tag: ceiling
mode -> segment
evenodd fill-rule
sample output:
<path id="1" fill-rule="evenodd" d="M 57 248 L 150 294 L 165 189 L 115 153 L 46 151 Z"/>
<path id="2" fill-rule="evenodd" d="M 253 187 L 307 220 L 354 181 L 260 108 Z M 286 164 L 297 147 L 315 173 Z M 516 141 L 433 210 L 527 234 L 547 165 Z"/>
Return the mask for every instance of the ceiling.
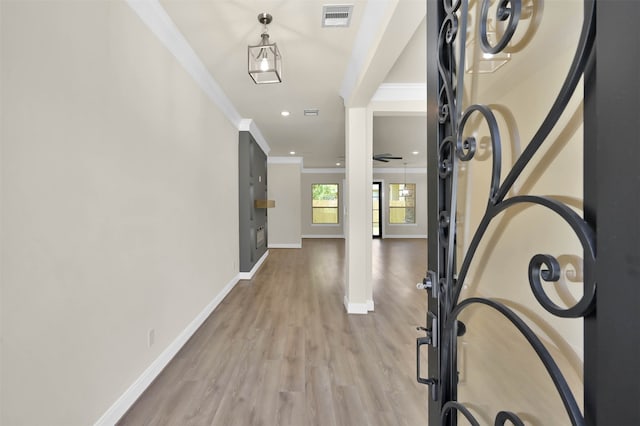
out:
<path id="1" fill-rule="evenodd" d="M 399 0 L 350 0 L 339 4 L 354 4 L 350 27 L 346 28 L 326 28 L 321 25 L 323 4 L 337 4 L 331 1 L 302 0 L 161 0 L 162 6 L 241 116 L 253 120 L 271 148 L 270 156 L 301 156 L 306 168 L 343 167 L 345 132 L 345 90 L 371 85 L 375 89 L 381 84 L 425 83 L 426 51 L 426 32 L 423 0 L 401 0 L 402 13 L 393 10 Z M 374 162 L 374 166 L 401 167 L 406 160 L 408 166 L 426 167 L 426 122 L 424 117 L 396 113 L 390 116 L 374 116 L 374 153 L 392 153 L 406 158 L 388 163 Z M 274 16 L 269 31 L 271 41 L 277 43 L 283 58 L 283 82 L 278 84 L 255 85 L 247 73 L 247 46 L 259 42 L 262 28 L 256 17 L 260 12 L 267 12 Z M 318 117 L 305 117 L 302 111 L 307 108 L 319 108 Z M 360 72 L 349 88 L 349 72 L 359 66 Z M 283 110 L 291 112 L 287 118 L 280 115 Z"/>

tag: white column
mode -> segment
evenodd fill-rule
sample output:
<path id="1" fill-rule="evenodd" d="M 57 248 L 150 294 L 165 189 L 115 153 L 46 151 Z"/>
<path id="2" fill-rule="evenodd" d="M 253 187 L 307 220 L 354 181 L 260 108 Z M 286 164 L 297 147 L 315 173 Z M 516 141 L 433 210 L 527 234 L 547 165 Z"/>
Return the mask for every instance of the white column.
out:
<path id="1" fill-rule="evenodd" d="M 364 314 L 374 309 L 372 293 L 372 267 L 371 263 L 372 225 L 372 129 L 373 119 L 371 111 L 367 108 L 347 108 L 345 120 L 346 130 L 346 192 L 345 227 L 346 249 L 346 282 L 344 303 L 348 313 Z"/>

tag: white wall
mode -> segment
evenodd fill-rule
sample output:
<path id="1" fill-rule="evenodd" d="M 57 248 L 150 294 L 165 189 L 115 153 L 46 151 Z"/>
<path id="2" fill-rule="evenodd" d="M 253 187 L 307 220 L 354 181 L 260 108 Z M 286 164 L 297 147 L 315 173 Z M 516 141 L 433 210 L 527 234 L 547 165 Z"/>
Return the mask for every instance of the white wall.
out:
<path id="1" fill-rule="evenodd" d="M 268 242 L 270 248 L 301 248 L 301 183 L 300 164 L 275 163 L 268 159 L 268 196 L 270 200 L 275 200 L 275 208 L 267 209 L 268 219 Z"/>
<path id="2" fill-rule="evenodd" d="M 416 183 L 416 224 L 389 224 L 388 209 L 388 191 L 390 183 L 404 183 L 404 173 L 394 169 L 390 169 L 391 172 L 384 172 L 383 168 L 374 169 L 373 181 L 384 181 L 383 190 L 384 195 L 383 204 L 384 238 L 426 238 L 428 225 L 427 208 L 427 178 L 425 169 L 407 168 L 406 183 Z M 340 205 L 343 206 L 342 191 L 342 185 L 345 173 L 317 173 L 310 169 L 305 169 L 302 174 L 301 181 L 301 212 L 302 234 L 303 238 L 317 238 L 338 236 L 343 237 L 342 208 L 340 210 L 340 224 L 335 226 L 329 225 L 312 225 L 311 207 L 311 185 L 315 183 L 338 183 L 340 192 Z"/>
<path id="3" fill-rule="evenodd" d="M 128 6 L 121 2 L 2 2 L 1 7 L 2 110 L 1 135 L 1 221 L 2 415 L 0 423 L 7 425 L 85 425 L 94 423 L 174 339 L 237 274 L 238 232 L 237 205 L 237 132 Z M 148 330 L 155 329 L 155 343 L 148 348 Z"/>
<path id="4" fill-rule="evenodd" d="M 383 168 L 379 169 L 374 169 L 374 180 L 383 181 L 383 237 L 388 238 L 426 238 L 428 226 L 427 205 L 427 177 L 425 169 L 419 169 L 407 168 L 406 179 L 406 183 L 412 183 L 416 185 L 416 224 L 389 224 L 389 184 L 405 183 L 405 179 L 404 172 L 386 173 Z"/>

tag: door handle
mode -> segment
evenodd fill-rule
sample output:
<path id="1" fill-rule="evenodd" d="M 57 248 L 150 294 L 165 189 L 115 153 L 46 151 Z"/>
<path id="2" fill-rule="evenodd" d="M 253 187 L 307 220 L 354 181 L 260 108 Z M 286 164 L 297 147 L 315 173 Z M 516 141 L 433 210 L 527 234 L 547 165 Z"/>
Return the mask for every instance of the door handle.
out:
<path id="1" fill-rule="evenodd" d="M 425 345 L 430 345 L 432 342 L 431 334 L 430 330 L 422 327 L 418 327 L 418 330 L 424 330 L 427 334 L 426 336 L 417 338 L 416 341 L 416 377 L 418 382 L 422 384 L 430 386 L 430 393 L 433 400 L 436 401 L 438 397 L 437 392 L 437 380 L 434 378 L 425 378 L 421 376 L 421 356 L 420 348 Z"/>

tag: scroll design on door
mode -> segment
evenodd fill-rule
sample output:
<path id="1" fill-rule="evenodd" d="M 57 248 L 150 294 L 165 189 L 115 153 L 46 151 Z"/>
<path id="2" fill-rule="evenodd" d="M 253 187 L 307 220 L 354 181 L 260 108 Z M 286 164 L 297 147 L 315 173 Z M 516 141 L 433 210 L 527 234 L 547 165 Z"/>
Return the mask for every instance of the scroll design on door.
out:
<path id="1" fill-rule="evenodd" d="M 421 288 L 428 289 L 433 297 L 438 297 L 438 321 L 441 326 L 439 342 L 439 378 L 425 379 L 418 377 L 420 382 L 431 385 L 432 398 L 440 400 L 442 424 L 455 424 L 451 416 L 461 414 L 472 424 L 479 424 L 467 407 L 457 400 L 457 337 L 464 333 L 464 327 L 458 320 L 459 315 L 470 306 L 485 305 L 512 323 L 534 350 L 553 382 L 572 424 L 584 425 L 584 418 L 561 370 L 536 334 L 517 313 L 498 300 L 476 297 L 460 300 L 460 295 L 476 252 L 490 224 L 502 212 L 521 205 L 535 205 L 546 209 L 561 218 L 577 237 L 584 251 L 584 270 L 591 270 L 595 262 L 596 250 L 593 228 L 569 206 L 557 199 L 534 195 L 507 196 L 518 178 L 547 139 L 569 102 L 590 59 L 595 37 L 595 6 L 592 0 L 584 0 L 585 16 L 577 48 L 563 84 L 548 113 L 520 156 L 502 180 L 501 134 L 494 112 L 489 105 L 473 104 L 462 111 L 462 96 L 464 89 L 465 54 L 469 0 L 441 0 L 445 14 L 438 38 L 438 69 L 441 80 L 438 98 L 438 114 L 440 129 L 438 147 L 440 188 L 439 233 L 438 238 L 442 255 L 440 273 L 431 272 Z M 471 118 L 484 120 L 489 130 L 492 158 L 489 194 L 486 208 L 467 250 L 463 255 L 460 269 L 456 276 L 456 223 L 458 179 L 460 163 L 471 161 L 479 148 L 475 137 L 463 137 L 465 127 Z M 531 291 L 542 307 L 555 316 L 566 318 L 580 318 L 590 313 L 595 306 L 596 284 L 592 276 L 585 275 L 582 298 L 572 306 L 566 308 L 556 305 L 545 292 L 542 282 L 554 282 L 560 279 L 559 260 L 552 255 L 543 252 L 533 256 L 529 263 L 528 276 Z M 482 0 L 477 36 L 482 50 L 486 54 L 498 54 L 508 46 L 522 18 L 522 0 L 497 0 L 496 15 L 492 18 L 488 17 L 491 0 Z M 505 28 L 500 39 L 492 45 L 488 37 L 488 19 L 504 22 Z M 518 416 L 506 408 L 495 415 L 495 424 L 525 424 Z M 423 328 L 429 335 L 437 330 Z"/>

